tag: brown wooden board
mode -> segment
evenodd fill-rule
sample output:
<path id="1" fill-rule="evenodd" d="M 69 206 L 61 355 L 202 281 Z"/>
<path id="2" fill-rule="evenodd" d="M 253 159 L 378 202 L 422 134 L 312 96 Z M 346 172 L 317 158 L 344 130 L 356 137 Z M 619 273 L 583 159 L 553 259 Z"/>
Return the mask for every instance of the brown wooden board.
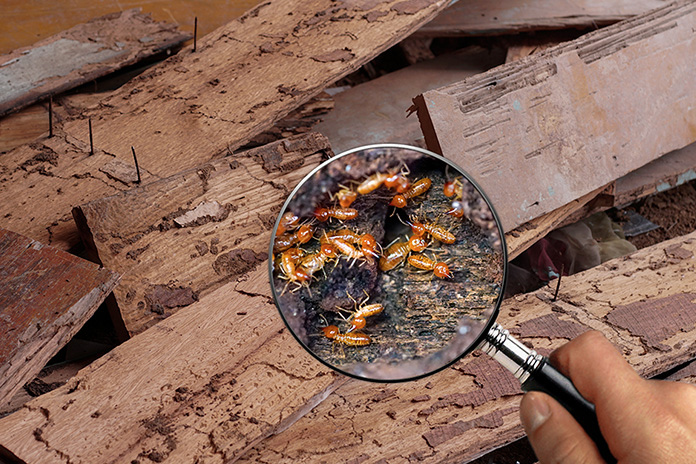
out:
<path id="1" fill-rule="evenodd" d="M 466 357 L 451 368 L 420 380 L 400 384 L 382 385 L 351 381 L 340 387 L 325 401 L 283 433 L 266 439 L 245 456 L 242 462 L 421 462 L 466 462 L 523 436 L 518 410 L 521 393 L 518 381 L 501 366 L 484 355 Z M 563 279 L 557 301 L 552 301 L 555 284 L 530 294 L 517 296 L 503 302 L 498 321 L 526 343 L 531 343 L 537 351 L 546 354 L 587 330 L 594 329 L 603 332 L 642 376 L 652 377 L 694 358 L 696 354 L 696 257 L 696 233 L 669 241 L 605 263 L 598 267 Z"/>
<path id="2" fill-rule="evenodd" d="M 118 274 L 79 258 L 10 231 L 0 229 L 0 402 L 4 408 L 16 392 L 42 369 L 48 360 L 62 348 L 92 315 L 97 308 L 118 282 Z"/>
<path id="3" fill-rule="evenodd" d="M 140 76 L 56 129 L 57 141 L 41 142 L 55 152 L 60 174 L 45 163 L 39 165 L 56 175 L 52 176 L 22 172 L 21 167 L 41 153 L 42 148 L 21 147 L 0 157 L 0 194 L 5 200 L 0 207 L 0 218 L 7 227 L 67 250 L 79 241 L 69 215 L 71 207 L 133 187 L 128 182 L 109 178 L 99 170 L 113 158 L 133 166 L 131 147 L 135 147 L 141 171 L 160 179 L 229 153 L 328 86 L 408 35 L 446 6 L 447 0 L 416 0 L 357 3 L 353 2 L 272 0 L 262 3 L 244 15 L 200 39 L 195 54 L 189 48 Z M 101 158 L 89 157 L 88 117 L 92 118 L 95 149 Z M 46 201 L 53 203 L 52 208 L 46 208 Z"/>
<path id="4" fill-rule="evenodd" d="M 324 398 L 344 380 L 295 346 L 296 341 L 285 328 L 270 297 L 267 262 L 261 262 L 257 268 L 204 296 L 197 302 L 121 345 L 80 372 L 65 385 L 26 404 L 18 411 L 0 420 L 0 457 L 4 453 L 30 463 L 62 463 L 183 462 L 230 463 L 267 435 L 284 430 Z"/>
<path id="5" fill-rule="evenodd" d="M 438 37 L 507 34 L 544 29 L 593 28 L 623 20 L 665 5 L 667 0 L 612 0 L 608 1 L 596 0 L 563 1 L 559 0 L 535 0 L 522 3 L 512 0 L 504 0 L 496 2 L 489 2 L 485 0 L 459 0 L 432 21 L 425 25 L 416 32 L 416 36 Z"/>
<path id="6" fill-rule="evenodd" d="M 696 6 L 691 2 L 677 2 L 658 10 L 586 35 L 529 58 L 498 67 L 454 85 L 425 93 L 414 100 L 428 147 L 449 157 L 468 171 L 490 197 L 507 231 L 570 202 L 673 150 L 681 148 L 696 140 L 696 95 L 691 91 L 696 83 L 696 76 L 683 57 L 696 54 L 696 41 L 692 31 L 696 24 Z"/>
<path id="7" fill-rule="evenodd" d="M 124 193 L 91 202 L 75 209 L 74 214 L 83 237 L 96 260 L 124 275 L 110 302 L 116 304 L 130 333 L 135 335 L 178 310 L 193 303 L 204 294 L 245 273 L 267 259 L 271 230 L 283 202 L 300 180 L 321 162 L 332 155 L 327 139 L 315 132 L 284 140 L 218 160 Z"/>
<path id="8" fill-rule="evenodd" d="M 486 50 L 479 47 L 472 47 L 425 61 L 385 75 L 339 93 L 335 97 L 335 109 L 313 128 L 328 137 L 335 152 L 339 153 L 358 146 L 376 143 L 402 143 L 411 145 L 423 137 L 417 119 L 414 115 L 407 117 L 407 112 L 413 96 L 428 90 L 451 84 L 478 73 L 483 72 L 503 62 L 504 58 L 500 50 Z"/>
<path id="9" fill-rule="evenodd" d="M 54 94 L 63 92 L 178 45 L 191 38 L 191 34 L 179 32 L 175 25 L 153 21 L 149 14 L 141 14 L 139 9 L 131 9 L 97 18 L 40 41 L 29 47 L 20 48 L 0 57 L 0 116 L 16 110 Z"/>

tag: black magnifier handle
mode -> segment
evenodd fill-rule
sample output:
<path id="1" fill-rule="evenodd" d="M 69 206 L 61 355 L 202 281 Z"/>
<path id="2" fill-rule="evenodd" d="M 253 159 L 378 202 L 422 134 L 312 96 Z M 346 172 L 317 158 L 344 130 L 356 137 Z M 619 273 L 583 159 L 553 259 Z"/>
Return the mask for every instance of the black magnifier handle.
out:
<path id="1" fill-rule="evenodd" d="M 617 463 L 616 459 L 612 455 L 599 427 L 596 415 L 595 406 L 584 398 L 578 391 L 571 381 L 550 364 L 547 358 L 538 354 L 524 345 L 513 337 L 496 322 L 490 329 L 481 345 L 480 349 L 491 356 L 514 374 L 521 381 L 523 391 L 540 391 L 548 394 L 558 401 L 577 421 L 596 444 L 601 455 L 608 464 Z"/>

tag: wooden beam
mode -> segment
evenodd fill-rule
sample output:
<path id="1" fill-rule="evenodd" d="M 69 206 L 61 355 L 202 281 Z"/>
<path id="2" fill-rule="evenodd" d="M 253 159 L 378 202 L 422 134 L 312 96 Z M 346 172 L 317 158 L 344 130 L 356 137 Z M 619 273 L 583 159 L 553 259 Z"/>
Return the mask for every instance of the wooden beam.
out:
<path id="1" fill-rule="evenodd" d="M 344 380 L 296 346 L 296 341 L 284 327 L 270 296 L 267 262 L 262 262 L 256 270 L 202 297 L 199 301 L 118 347 L 80 372 L 65 385 L 26 404 L 22 409 L 0 420 L 0 457 L 4 453 L 30 463 L 161 461 L 231 463 L 263 438 L 286 428 L 321 401 Z"/>
<path id="2" fill-rule="evenodd" d="M 92 315 L 118 282 L 119 275 L 79 258 L 4 229 L 0 229 L 0 330 L 0 405 L 7 406 L 13 395 L 26 383 L 35 377 L 44 366 L 77 332 Z"/>
<path id="3" fill-rule="evenodd" d="M 696 43 L 692 31 L 696 24 L 696 6 L 690 2 L 677 2 L 655 11 L 586 35 L 548 50 L 534 57 L 504 65 L 454 85 L 425 93 L 414 100 L 428 147 L 452 159 L 472 175 L 489 195 L 507 231 L 570 202 L 673 150 L 681 148 L 695 141 L 696 97 L 690 90 L 696 85 L 696 76 L 683 57 L 696 54 Z M 666 78 L 663 71 L 671 69 Z"/>
<path id="4" fill-rule="evenodd" d="M 610 1 L 592 0 L 583 0 L 570 2 L 555 0 L 534 0 L 521 4 L 513 0 L 504 0 L 496 2 L 488 2 L 484 0 L 459 0 L 432 21 L 425 25 L 416 32 L 415 36 L 440 37 L 508 34 L 545 29 L 592 28 L 621 21 L 665 5 L 665 0 L 614 0 Z"/>
<path id="5" fill-rule="evenodd" d="M 282 203 L 299 181 L 322 161 L 333 155 L 325 137 L 315 133 L 287 139 L 211 162 L 139 188 L 77 207 L 74 216 L 84 240 L 96 261 L 122 274 L 123 278 L 110 301 L 120 313 L 130 334 L 138 333 L 195 301 L 203 295 L 244 274 L 266 260 L 273 225 Z"/>
<path id="6" fill-rule="evenodd" d="M 21 147 L 0 159 L 0 194 L 5 199 L 0 206 L 0 217 L 11 214 L 12 228 L 65 249 L 77 244 L 77 233 L 71 225 L 70 208 L 94 199 L 114 194 L 132 186 L 111 178 L 99 170 L 116 157 L 119 163 L 132 164 L 131 146 L 135 147 L 142 172 L 155 178 L 163 178 L 229 153 L 328 86 L 405 37 L 447 5 L 447 0 L 417 1 L 392 0 L 384 2 L 337 4 L 330 0 L 273 0 L 262 3 L 243 16 L 199 40 L 197 52 L 187 49 L 128 83 L 77 117 L 56 128 L 57 136 L 41 143 L 55 152 L 60 174 L 46 163 L 38 164 L 55 175 L 30 174 L 20 168 L 41 153 L 41 148 Z M 95 149 L 100 158 L 89 157 L 88 117 L 92 119 Z M 70 183 L 59 183 L 59 175 Z M 47 209 L 46 200 L 55 203 Z"/>
<path id="7" fill-rule="evenodd" d="M 416 116 L 406 117 L 413 95 L 456 82 L 501 64 L 504 60 L 500 50 L 490 51 L 477 47 L 470 48 L 428 60 L 382 76 L 337 94 L 335 98 L 335 109 L 313 128 L 328 137 L 334 150 L 338 153 L 363 145 L 386 142 L 412 144 L 423 137 Z"/>
<path id="8" fill-rule="evenodd" d="M 141 14 L 139 9 L 131 9 L 106 15 L 76 26 L 40 41 L 29 47 L 20 48 L 0 57 L 0 116 L 27 106 L 37 101 L 73 88 L 178 45 L 191 38 L 191 34 L 179 32 L 175 25 L 153 21 L 149 14 Z"/>
<path id="9" fill-rule="evenodd" d="M 414 382 L 384 385 L 350 381 L 340 387 L 322 403 L 286 431 L 265 440 L 248 453 L 241 462 L 313 461 L 318 455 L 325 462 L 346 462 L 352 459 L 368 462 L 405 462 L 410 460 L 428 462 L 466 462 L 523 436 L 518 410 L 521 393 L 518 381 L 501 366 L 484 355 L 466 357 L 451 368 Z M 598 267 L 563 279 L 558 300 L 552 301 L 555 283 L 531 294 L 517 296 L 503 302 L 498 322 L 543 354 L 547 353 L 583 332 L 592 329 L 603 332 L 642 376 L 652 377 L 696 357 L 696 277 L 695 273 L 696 232 L 605 263 Z"/>

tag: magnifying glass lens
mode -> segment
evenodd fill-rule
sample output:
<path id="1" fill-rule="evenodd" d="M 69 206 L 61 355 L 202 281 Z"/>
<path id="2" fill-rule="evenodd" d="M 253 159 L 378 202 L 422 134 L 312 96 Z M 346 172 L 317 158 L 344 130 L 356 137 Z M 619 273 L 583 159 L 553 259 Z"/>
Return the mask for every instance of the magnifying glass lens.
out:
<path id="1" fill-rule="evenodd" d="M 486 197 L 464 172 L 442 157 L 418 148 L 395 145 L 382 145 L 360 148 L 332 158 L 304 179 L 287 200 L 278 217 L 272 248 L 271 279 L 275 300 L 286 323 L 298 341 L 318 359 L 345 374 L 369 380 L 393 381 L 414 379 L 443 368 L 477 346 L 495 318 L 504 287 L 506 264 L 501 227 Z"/>

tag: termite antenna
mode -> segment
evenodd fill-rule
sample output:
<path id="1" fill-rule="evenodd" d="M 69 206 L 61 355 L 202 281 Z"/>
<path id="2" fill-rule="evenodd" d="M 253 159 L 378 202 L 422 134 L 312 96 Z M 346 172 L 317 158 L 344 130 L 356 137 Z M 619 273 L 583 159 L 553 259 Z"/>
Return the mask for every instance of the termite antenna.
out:
<path id="1" fill-rule="evenodd" d="M 90 156 L 94 155 L 94 149 L 93 138 L 92 125 L 91 116 L 88 120 L 89 137 L 90 145 Z"/>
<path id="2" fill-rule="evenodd" d="M 197 48 L 197 15 L 194 19 L 194 28 L 193 47 L 192 52 L 195 53 Z"/>
<path id="3" fill-rule="evenodd" d="M 141 182 L 141 174 L 140 176 L 139 166 L 134 147 L 132 146 L 131 145 L 131 150 L 133 155 L 135 166 L 136 167 L 137 179 L 136 183 L 140 184 Z"/>

